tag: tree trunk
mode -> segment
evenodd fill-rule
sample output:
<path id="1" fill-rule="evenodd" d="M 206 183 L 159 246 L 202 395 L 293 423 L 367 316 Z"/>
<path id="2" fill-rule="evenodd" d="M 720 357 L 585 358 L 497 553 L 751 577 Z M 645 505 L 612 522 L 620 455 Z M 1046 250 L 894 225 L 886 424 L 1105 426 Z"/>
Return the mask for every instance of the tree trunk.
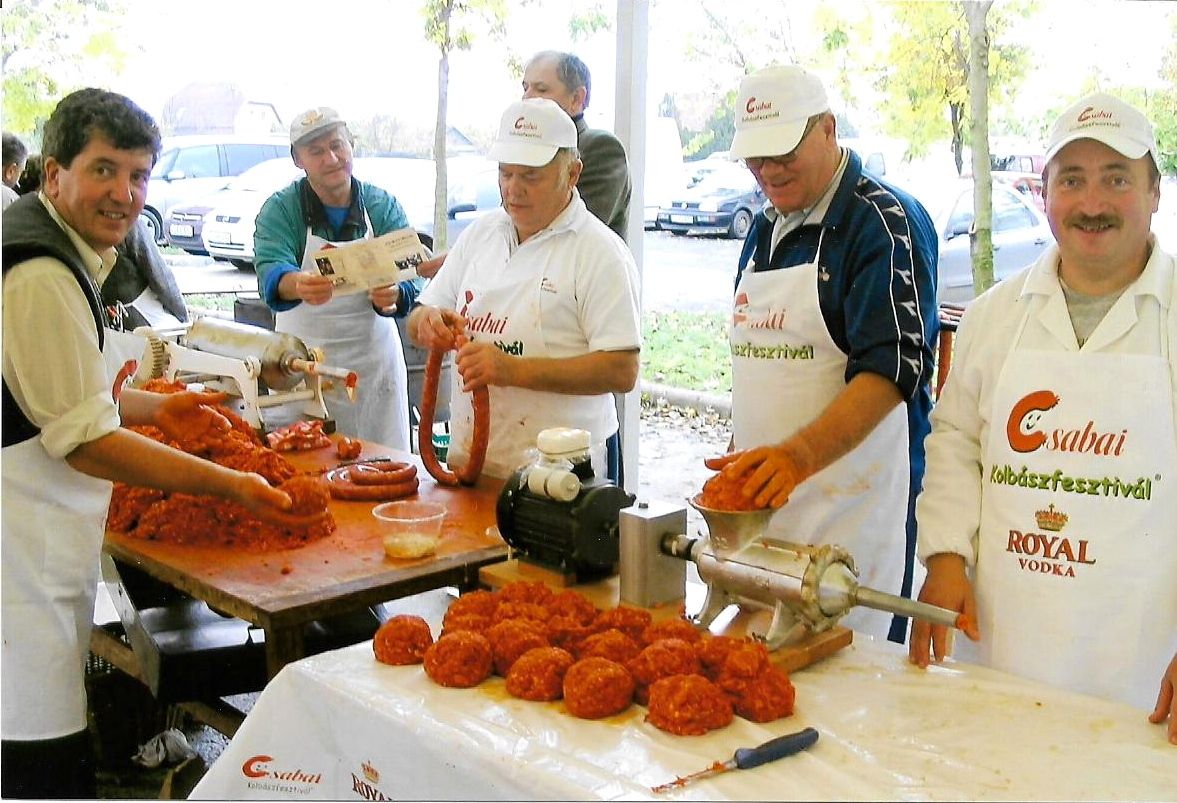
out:
<path id="1" fill-rule="evenodd" d="M 963 3 L 968 25 L 970 40 L 968 82 L 971 115 L 970 126 L 972 146 L 972 168 L 974 179 L 974 224 L 970 239 L 975 294 L 979 295 L 994 284 L 992 228 L 992 193 L 990 159 L 988 142 L 989 37 L 985 20 L 992 4 L 992 0 L 975 0 Z"/>
<path id="2" fill-rule="evenodd" d="M 449 71 L 448 54 L 451 47 L 450 28 L 454 5 L 452 1 L 446 3 L 444 12 L 443 35 L 444 44 L 440 45 L 440 56 L 438 66 L 438 95 L 434 145 L 435 178 L 434 229 L 434 253 L 441 253 L 447 247 L 448 195 L 447 157 L 446 137 L 448 128 L 447 121 Z"/>

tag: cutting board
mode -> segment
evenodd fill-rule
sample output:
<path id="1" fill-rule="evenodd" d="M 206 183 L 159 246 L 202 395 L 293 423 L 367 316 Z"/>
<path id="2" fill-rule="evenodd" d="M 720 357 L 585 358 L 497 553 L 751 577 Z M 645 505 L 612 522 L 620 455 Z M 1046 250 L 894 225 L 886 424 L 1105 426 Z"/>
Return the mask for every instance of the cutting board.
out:
<path id="1" fill-rule="evenodd" d="M 482 567 L 479 571 L 479 582 L 494 591 L 513 581 L 543 582 L 558 592 L 567 588 L 582 594 L 601 610 L 616 607 L 619 599 L 619 578 L 615 576 L 597 582 L 571 585 L 567 576 L 515 559 Z M 837 626 L 820 633 L 811 634 L 801 641 L 770 652 L 770 659 L 774 665 L 790 673 L 804 668 L 833 654 L 852 643 L 853 633 L 849 628 Z M 764 626 L 758 619 L 767 612 L 751 614 L 740 612 L 728 622 L 711 630 L 714 635 L 724 635 L 738 638 L 747 635 L 750 624 Z M 649 609 L 655 622 L 682 615 L 684 607 L 682 600 Z"/>

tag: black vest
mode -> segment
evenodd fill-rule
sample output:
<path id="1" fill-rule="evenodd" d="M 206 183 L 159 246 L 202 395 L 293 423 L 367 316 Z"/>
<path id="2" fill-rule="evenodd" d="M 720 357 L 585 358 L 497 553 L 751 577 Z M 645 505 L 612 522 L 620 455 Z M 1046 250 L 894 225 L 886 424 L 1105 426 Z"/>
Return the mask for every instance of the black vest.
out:
<path id="1" fill-rule="evenodd" d="M 82 289 L 94 318 L 100 349 L 104 342 L 104 329 L 106 318 L 95 283 L 87 272 L 83 260 L 67 234 L 55 221 L 35 194 L 29 193 L 13 203 L 3 214 L 3 229 L 0 241 L 2 248 L 2 268 L 4 276 L 16 265 L 37 257 L 49 256 L 61 261 L 70 269 Z M 4 380 L 2 390 L 2 441 L 4 447 L 17 444 L 36 436 L 40 430 L 22 413 Z M 47 310 L 43 314 L 53 315 L 55 311 Z"/>

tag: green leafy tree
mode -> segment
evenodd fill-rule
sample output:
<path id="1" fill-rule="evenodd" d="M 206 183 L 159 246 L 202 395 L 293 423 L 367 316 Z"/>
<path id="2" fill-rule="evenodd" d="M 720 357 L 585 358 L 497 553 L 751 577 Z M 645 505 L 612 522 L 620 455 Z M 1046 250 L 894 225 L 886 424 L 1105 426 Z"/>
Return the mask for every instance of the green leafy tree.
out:
<path id="1" fill-rule="evenodd" d="M 3 74 L 3 95 L 2 108 L 5 128 L 22 136 L 31 149 L 39 149 L 40 135 L 44 123 L 60 98 L 69 92 L 84 85 L 99 85 L 122 71 L 125 59 L 119 20 L 126 14 L 124 4 L 118 0 L 18 0 L 7 4 L 0 16 L 0 68 Z"/>
<path id="2" fill-rule="evenodd" d="M 448 181 L 446 165 L 447 151 L 446 145 L 449 74 L 449 55 L 456 50 L 469 50 L 476 38 L 475 30 L 489 37 L 501 37 L 504 33 L 507 10 L 505 0 L 425 0 L 421 10 L 424 19 L 426 36 L 439 50 L 437 111 L 434 137 L 434 158 L 436 166 L 434 220 L 434 250 L 444 249 L 447 243 Z"/>

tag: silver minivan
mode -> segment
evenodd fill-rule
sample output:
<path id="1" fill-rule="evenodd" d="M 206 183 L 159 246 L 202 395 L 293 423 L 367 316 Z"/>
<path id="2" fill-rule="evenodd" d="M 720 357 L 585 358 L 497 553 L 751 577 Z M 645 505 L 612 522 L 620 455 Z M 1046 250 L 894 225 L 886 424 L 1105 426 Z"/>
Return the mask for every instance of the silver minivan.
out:
<path id="1" fill-rule="evenodd" d="M 165 138 L 160 156 L 152 171 L 145 205 L 142 216 L 152 230 L 157 243 L 164 244 L 163 221 L 168 211 L 177 204 L 188 203 L 225 187 L 231 179 L 260 162 L 289 155 L 289 140 L 284 136 L 266 135 L 211 134 Z"/>

